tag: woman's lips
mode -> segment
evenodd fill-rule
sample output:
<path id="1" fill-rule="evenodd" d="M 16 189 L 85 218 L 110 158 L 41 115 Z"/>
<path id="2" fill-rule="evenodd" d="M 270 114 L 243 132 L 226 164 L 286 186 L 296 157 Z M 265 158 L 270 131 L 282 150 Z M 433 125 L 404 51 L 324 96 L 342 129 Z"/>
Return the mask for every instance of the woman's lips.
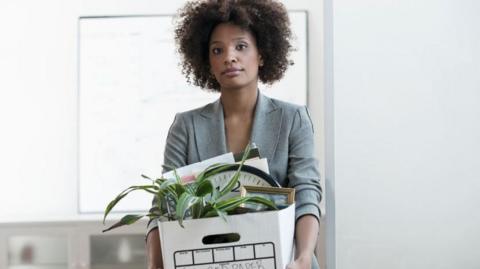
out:
<path id="1" fill-rule="evenodd" d="M 239 74 L 242 70 L 243 69 L 235 68 L 229 68 L 225 70 L 221 74 L 229 77 L 233 77 L 239 75 Z"/>

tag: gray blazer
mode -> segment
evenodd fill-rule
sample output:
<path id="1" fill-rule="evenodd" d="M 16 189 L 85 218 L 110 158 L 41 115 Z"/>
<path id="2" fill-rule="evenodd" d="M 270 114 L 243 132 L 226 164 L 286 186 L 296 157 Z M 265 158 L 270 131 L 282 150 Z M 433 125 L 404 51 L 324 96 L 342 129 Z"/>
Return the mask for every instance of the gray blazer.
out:
<path id="1" fill-rule="evenodd" d="M 322 190 L 320 184 L 320 177 L 317 161 L 314 156 L 314 147 L 313 126 L 307 108 L 267 97 L 259 93 L 258 95 L 250 141 L 256 144 L 262 157 L 267 157 L 270 173 L 282 186 L 296 188 L 296 218 L 307 214 L 311 214 L 318 218 L 321 214 L 319 204 L 322 197 Z M 225 132 L 223 109 L 221 102 L 218 100 L 203 107 L 177 114 L 168 134 L 164 155 L 164 164 L 169 166 L 180 167 L 207 159 L 227 152 L 227 146 Z M 152 221 L 149 225 L 148 232 L 156 226 L 156 221 Z"/>

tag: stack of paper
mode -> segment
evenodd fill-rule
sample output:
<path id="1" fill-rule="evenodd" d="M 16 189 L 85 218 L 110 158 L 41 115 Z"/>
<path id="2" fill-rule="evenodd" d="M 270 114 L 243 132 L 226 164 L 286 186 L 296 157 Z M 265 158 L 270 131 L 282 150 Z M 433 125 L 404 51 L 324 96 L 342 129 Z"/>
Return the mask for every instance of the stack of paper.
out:
<path id="1" fill-rule="evenodd" d="M 194 180 L 196 175 L 210 166 L 216 163 L 232 164 L 236 164 L 233 153 L 227 153 L 196 163 L 192 164 L 176 169 L 177 173 L 184 182 L 188 182 Z M 254 167 L 261 170 L 269 175 L 269 171 L 267 159 L 265 158 L 254 157 L 246 160 L 244 164 Z M 163 178 L 175 178 L 174 172 L 173 170 L 163 174 Z"/>

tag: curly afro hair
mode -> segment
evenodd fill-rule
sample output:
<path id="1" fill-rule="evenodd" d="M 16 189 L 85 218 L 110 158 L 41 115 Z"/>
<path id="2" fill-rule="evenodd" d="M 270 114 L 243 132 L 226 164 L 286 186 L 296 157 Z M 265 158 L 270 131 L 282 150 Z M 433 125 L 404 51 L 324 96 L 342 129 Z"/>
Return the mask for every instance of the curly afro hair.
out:
<path id="1" fill-rule="evenodd" d="M 282 78 L 290 63 L 288 57 L 292 47 L 290 43 L 291 37 L 290 23 L 286 9 L 282 4 L 274 0 L 200 0 L 202 1 L 189 2 L 179 11 L 175 33 L 175 40 L 178 47 L 178 51 L 182 57 L 182 71 L 188 82 L 207 90 L 220 91 L 220 86 L 210 71 L 209 56 L 209 42 L 212 31 L 219 23 L 231 23 L 251 32 L 256 40 L 258 50 L 263 60 L 263 66 L 259 68 L 258 74 L 260 81 L 266 84 L 271 84 Z"/>

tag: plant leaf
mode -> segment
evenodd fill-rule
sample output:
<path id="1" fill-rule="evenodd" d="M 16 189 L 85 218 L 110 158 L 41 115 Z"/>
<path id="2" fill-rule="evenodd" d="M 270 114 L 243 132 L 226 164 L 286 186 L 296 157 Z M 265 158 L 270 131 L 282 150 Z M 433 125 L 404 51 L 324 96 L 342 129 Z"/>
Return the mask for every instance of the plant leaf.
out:
<path id="1" fill-rule="evenodd" d="M 204 218 L 220 216 L 225 220 L 226 220 L 226 216 L 227 212 L 218 206 L 218 202 L 207 202 L 206 207 L 205 205 L 199 217 L 200 218 Z"/>
<path id="2" fill-rule="evenodd" d="M 185 227 L 183 225 L 183 221 L 185 216 L 187 212 L 192 206 L 202 200 L 200 199 L 202 198 L 189 194 L 188 192 L 184 192 L 180 197 L 177 204 L 176 209 L 176 217 L 181 227 Z"/>
<path id="3" fill-rule="evenodd" d="M 196 203 L 192 205 L 191 210 L 192 214 L 192 218 L 197 219 L 195 218 L 200 218 L 201 214 L 204 209 L 205 202 L 205 198 L 200 196 L 200 200 Z"/>
<path id="4" fill-rule="evenodd" d="M 263 197 L 257 196 L 252 196 L 242 197 L 236 196 L 238 197 L 233 197 L 226 200 L 221 201 L 217 204 L 217 208 L 220 209 L 227 211 L 231 211 L 238 207 L 242 204 L 246 203 L 253 204 L 262 204 L 266 206 L 271 209 L 277 209 L 276 205 L 271 201 L 270 200 Z"/>
<path id="5" fill-rule="evenodd" d="M 171 185 L 178 183 L 176 181 L 176 179 L 166 179 L 160 184 L 159 188 L 162 189 L 164 189 Z"/>
<path id="6" fill-rule="evenodd" d="M 195 195 L 197 196 L 204 197 L 209 194 L 212 194 L 214 188 L 212 183 L 210 180 L 206 180 L 204 181 L 203 181 L 197 185 Z"/>
<path id="7" fill-rule="evenodd" d="M 107 216 L 120 200 L 121 200 L 132 191 L 141 190 L 147 191 L 147 192 L 155 194 L 157 192 L 153 191 L 158 189 L 158 186 L 152 185 L 142 185 L 138 186 L 132 186 L 128 188 L 123 191 L 114 199 L 108 204 L 104 212 L 103 222 L 104 224 Z"/>
<path id="8" fill-rule="evenodd" d="M 222 197 L 227 194 L 231 192 L 236 185 L 240 176 L 240 173 L 244 163 L 249 155 L 251 149 L 250 144 L 248 144 L 245 150 L 244 154 L 240 163 L 237 170 L 225 187 L 220 191 L 219 197 Z"/>
<path id="9" fill-rule="evenodd" d="M 212 204 L 210 203 L 206 203 L 206 205 L 204 205 L 201 211 L 202 212 L 199 212 L 198 218 L 203 218 L 207 216 L 207 212 L 211 211 L 212 210 L 213 210 Z"/>
<path id="10" fill-rule="evenodd" d="M 178 184 L 176 180 L 174 179 L 167 179 L 160 185 L 158 193 L 159 194 L 164 197 L 171 196 L 176 202 L 178 199 L 177 188 L 178 187 L 174 186 Z M 158 197 L 161 198 L 163 197 Z"/>
<path id="11" fill-rule="evenodd" d="M 205 175 L 205 179 L 208 179 L 213 176 L 219 173 L 232 167 L 238 165 L 236 164 L 224 164 L 217 166 L 210 170 L 206 171 Z"/>
<path id="12" fill-rule="evenodd" d="M 173 173 L 176 179 L 177 183 L 181 184 L 182 182 L 182 180 L 178 173 L 176 169 L 173 169 Z"/>
<path id="13" fill-rule="evenodd" d="M 157 206 L 152 207 L 149 211 L 149 216 L 154 217 L 158 217 L 162 215 L 161 208 Z"/>
<path id="14" fill-rule="evenodd" d="M 129 193 L 126 193 L 118 195 L 115 199 L 110 202 L 109 203 L 106 208 L 104 212 L 103 223 L 104 225 L 107 216 L 117 203 L 127 195 Z"/>
<path id="15" fill-rule="evenodd" d="M 197 189 L 199 184 L 196 182 L 191 182 L 193 183 L 189 183 L 185 185 L 184 186 L 187 192 L 188 192 L 193 195 L 195 195 L 196 189 Z"/>
<path id="16" fill-rule="evenodd" d="M 151 178 L 143 174 L 141 174 L 141 178 L 142 177 L 146 179 L 152 180 L 153 181 Z"/>
<path id="17" fill-rule="evenodd" d="M 227 221 L 227 214 L 224 210 L 218 209 L 216 209 L 216 212 L 218 216 L 222 218 L 226 223 Z"/>
<path id="18" fill-rule="evenodd" d="M 271 209 L 277 209 L 276 205 L 271 201 L 263 197 L 257 196 L 250 196 L 244 197 L 236 196 L 219 202 L 214 205 L 216 206 L 206 208 L 204 212 L 201 217 L 212 217 L 218 215 L 218 210 L 226 212 L 232 211 L 241 205 L 246 203 L 251 204 L 262 204 L 266 206 Z"/>
<path id="19" fill-rule="evenodd" d="M 175 191 L 178 197 L 180 197 L 183 193 L 187 192 L 187 190 L 183 184 L 179 183 L 176 184 L 172 186 L 175 186 Z"/>
<path id="20" fill-rule="evenodd" d="M 196 182 L 200 182 L 208 178 L 212 175 L 214 175 L 221 171 L 222 171 L 234 165 L 235 164 L 218 163 L 216 163 L 209 166 L 205 169 L 199 174 L 198 173 Z"/>
<path id="21" fill-rule="evenodd" d="M 156 180 L 155 178 L 155 182 L 154 180 L 155 184 L 156 184 L 160 186 L 161 184 L 167 180 L 168 179 L 161 178 L 157 178 Z"/>
<path id="22" fill-rule="evenodd" d="M 102 232 L 106 232 L 111 230 L 125 225 L 129 225 L 134 223 L 146 215 L 127 215 L 123 217 L 122 218 L 122 219 L 118 222 L 114 224 L 108 228 L 102 231 Z"/>
<path id="23" fill-rule="evenodd" d="M 223 200 L 217 203 L 216 208 L 221 209 L 227 211 L 231 210 L 239 206 L 244 203 L 247 197 L 243 197 L 237 196 L 224 200 Z"/>
<path id="24" fill-rule="evenodd" d="M 262 204 L 268 207 L 268 208 L 277 210 L 278 208 L 273 201 L 270 200 L 266 198 L 259 196 L 248 196 L 243 198 L 246 198 L 243 203 L 252 204 Z"/>

